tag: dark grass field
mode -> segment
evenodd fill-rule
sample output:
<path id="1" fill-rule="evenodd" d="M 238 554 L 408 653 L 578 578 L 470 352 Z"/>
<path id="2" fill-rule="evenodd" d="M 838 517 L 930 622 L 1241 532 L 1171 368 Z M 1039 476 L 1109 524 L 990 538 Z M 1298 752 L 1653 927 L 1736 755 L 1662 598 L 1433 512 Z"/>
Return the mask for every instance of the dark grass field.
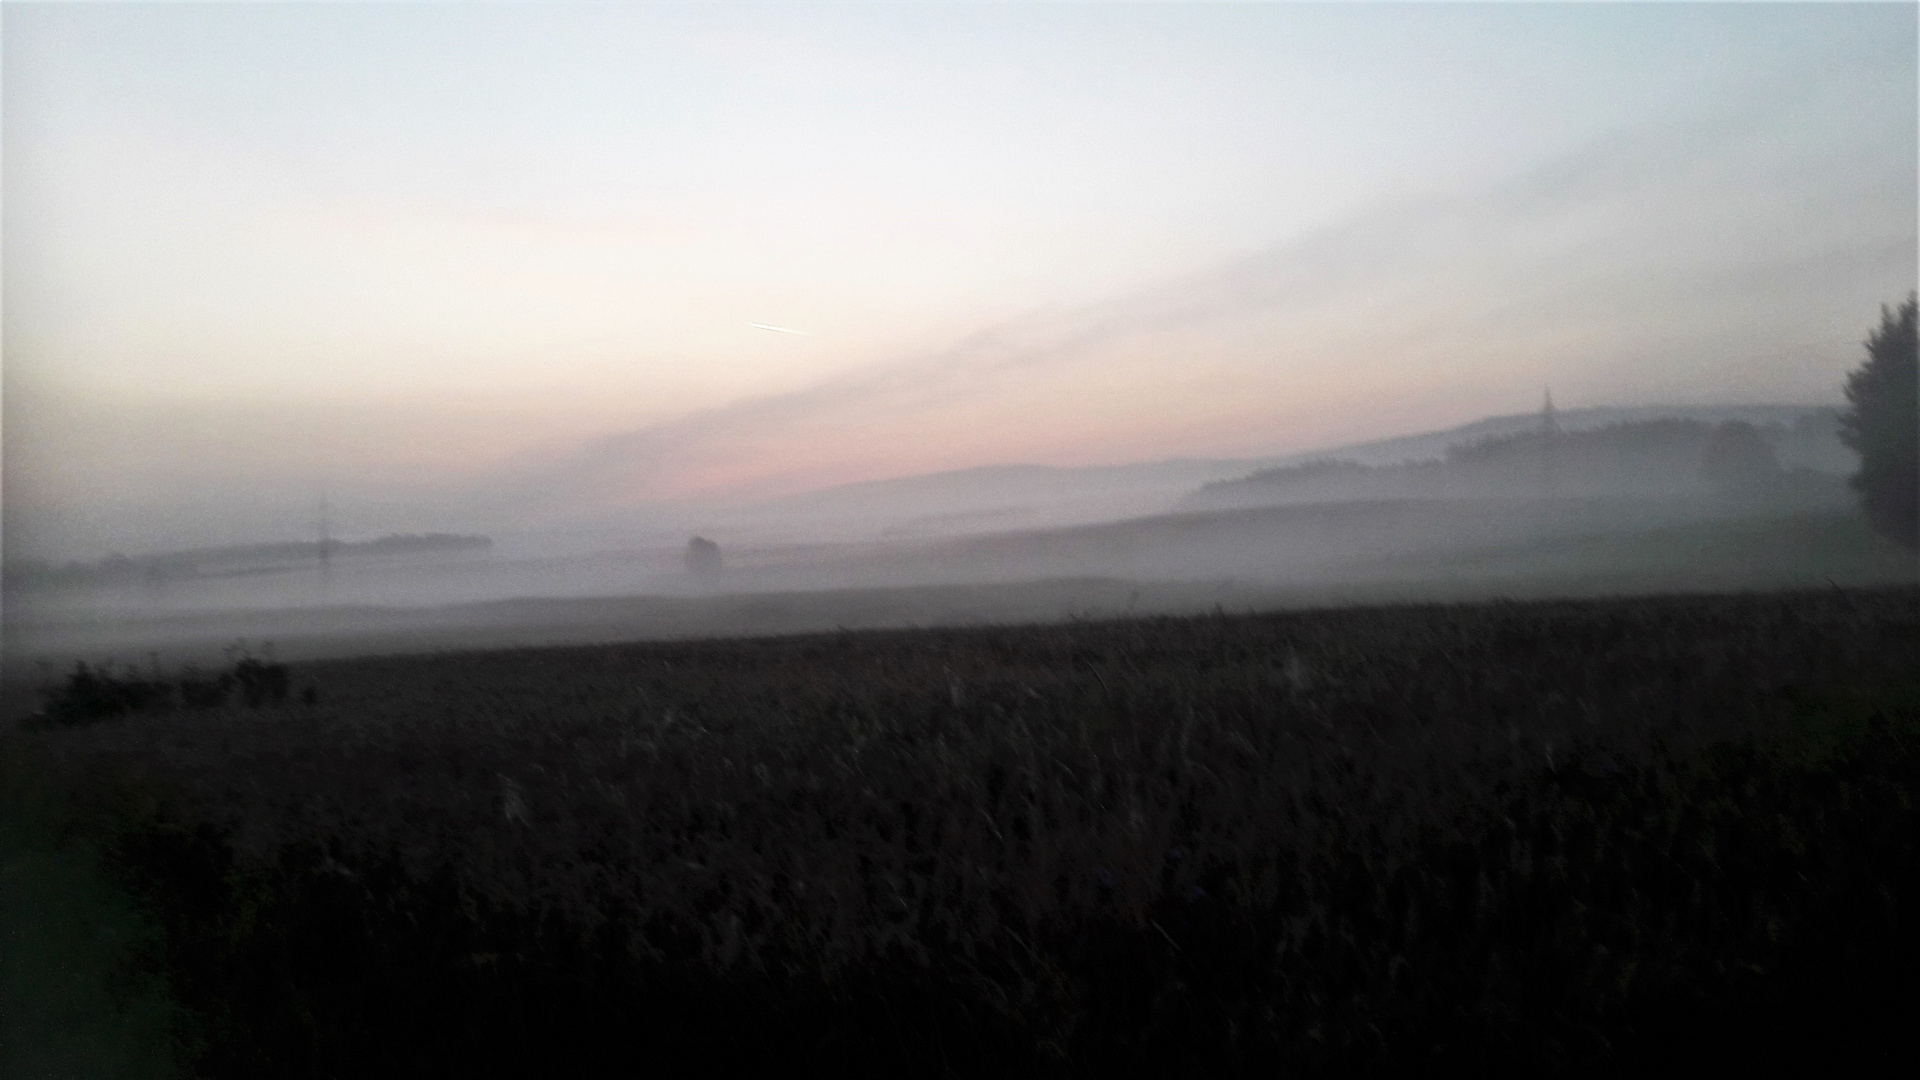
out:
<path id="1" fill-rule="evenodd" d="M 1911 1019 L 1920 1007 L 1920 589 L 1823 590 L 1770 594 L 1412 606 L 522 650 L 293 664 L 285 702 L 146 712 L 7 735 L 6 810 L 16 827 L 9 862 L 89 851 L 67 885 L 123 907 L 135 944 L 87 963 L 149 996 L 112 997 L 140 1035 L 164 1018 L 181 1071 L 202 1076 L 610 1076 L 807 1067 L 942 1075 L 1332 1075 L 1456 1067 L 1603 1075 L 1650 1067 L 1912 1066 Z"/>

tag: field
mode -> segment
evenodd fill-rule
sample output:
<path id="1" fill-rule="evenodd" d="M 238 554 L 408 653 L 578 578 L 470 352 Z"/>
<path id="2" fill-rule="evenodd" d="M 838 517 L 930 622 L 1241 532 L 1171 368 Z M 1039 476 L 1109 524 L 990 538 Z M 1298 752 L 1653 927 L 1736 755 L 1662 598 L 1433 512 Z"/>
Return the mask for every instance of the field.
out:
<path id="1" fill-rule="evenodd" d="M 149 996 L 128 1007 L 148 1026 L 168 1015 L 175 1059 L 199 1076 L 622 1076 L 726 1067 L 828 1067 L 960 1075 L 1324 1075 L 1448 1066 L 1605 1073 L 1684 1059 L 1724 1067 L 1778 1065 L 1785 1054 L 1889 1066 L 1916 1056 L 1906 1027 L 1920 1002 L 1920 589 L 1828 589 L 1770 594 L 1427 605 L 610 645 L 294 663 L 286 701 L 161 710 L 6 735 L 6 811 L 25 836 L 8 862 L 89 851 L 141 942 L 107 967 Z"/>

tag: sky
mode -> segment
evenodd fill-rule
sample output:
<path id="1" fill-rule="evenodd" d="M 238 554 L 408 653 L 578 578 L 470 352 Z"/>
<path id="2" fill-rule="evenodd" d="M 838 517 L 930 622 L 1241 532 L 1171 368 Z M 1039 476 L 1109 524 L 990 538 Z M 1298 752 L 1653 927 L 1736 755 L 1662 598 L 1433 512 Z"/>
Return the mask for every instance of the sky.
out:
<path id="1" fill-rule="evenodd" d="M 1534 409 L 1548 384 L 1561 405 L 1833 403 L 1870 327 L 1918 278 L 1915 5 L 671 4 L 8 4 L 3 5 L 4 538 L 7 554 L 62 558 L 303 537 L 323 493 L 343 534 L 552 528 L 585 516 L 997 463 L 1084 464 L 1294 452 Z"/>

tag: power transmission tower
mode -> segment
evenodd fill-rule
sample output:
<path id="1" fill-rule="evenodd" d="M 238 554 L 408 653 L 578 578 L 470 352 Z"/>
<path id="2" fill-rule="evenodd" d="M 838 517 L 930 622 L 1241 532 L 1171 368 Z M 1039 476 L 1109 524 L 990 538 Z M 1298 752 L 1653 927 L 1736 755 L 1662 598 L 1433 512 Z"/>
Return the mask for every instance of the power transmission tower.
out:
<path id="1" fill-rule="evenodd" d="M 1560 430 L 1555 407 L 1551 395 L 1551 390 L 1549 385 L 1545 390 L 1544 401 L 1540 416 L 1539 429 L 1541 440 L 1541 493 L 1543 498 L 1551 499 L 1556 494 L 1557 480 L 1557 459 Z"/>
<path id="2" fill-rule="evenodd" d="M 331 541 L 327 498 L 323 493 L 319 499 L 317 524 L 318 538 L 318 565 L 323 574 L 330 570 Z"/>

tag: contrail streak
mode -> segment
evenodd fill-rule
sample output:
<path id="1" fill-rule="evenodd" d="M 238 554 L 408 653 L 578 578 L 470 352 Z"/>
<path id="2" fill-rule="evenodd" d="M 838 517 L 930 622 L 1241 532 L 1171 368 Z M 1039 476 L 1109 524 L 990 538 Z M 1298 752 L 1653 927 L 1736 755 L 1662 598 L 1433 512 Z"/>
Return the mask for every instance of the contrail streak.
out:
<path id="1" fill-rule="evenodd" d="M 747 325 L 757 328 L 770 331 L 793 334 L 810 335 L 807 331 L 753 322 L 751 322 Z"/>

